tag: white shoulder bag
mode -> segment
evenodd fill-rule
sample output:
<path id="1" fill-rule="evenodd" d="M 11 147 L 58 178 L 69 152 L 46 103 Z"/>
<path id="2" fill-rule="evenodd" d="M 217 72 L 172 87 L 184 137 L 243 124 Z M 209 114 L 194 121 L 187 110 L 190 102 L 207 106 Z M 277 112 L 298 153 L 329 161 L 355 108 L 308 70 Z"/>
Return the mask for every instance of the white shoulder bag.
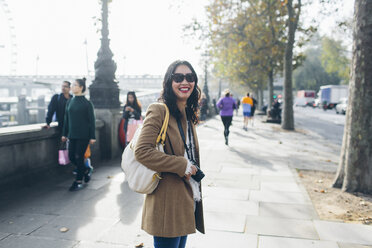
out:
<path id="1" fill-rule="evenodd" d="M 140 135 L 142 129 L 142 125 L 137 128 L 137 129 L 132 139 L 125 149 L 122 155 L 122 159 L 121 166 L 124 172 L 129 185 L 130 189 L 138 193 L 147 194 L 151 194 L 156 188 L 161 178 L 160 173 L 152 170 L 138 162 L 135 158 L 134 151 L 137 140 Z M 161 130 L 157 138 L 156 143 L 156 149 L 164 153 L 164 146 L 169 119 L 169 110 L 165 103 L 162 105 L 166 108 L 166 113 Z"/>

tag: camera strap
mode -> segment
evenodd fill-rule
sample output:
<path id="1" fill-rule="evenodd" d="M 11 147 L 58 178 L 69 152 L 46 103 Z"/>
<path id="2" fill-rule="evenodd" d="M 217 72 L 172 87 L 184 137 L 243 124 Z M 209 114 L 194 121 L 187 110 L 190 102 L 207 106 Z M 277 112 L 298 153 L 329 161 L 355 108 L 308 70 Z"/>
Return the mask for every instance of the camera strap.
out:
<path id="1" fill-rule="evenodd" d="M 186 139 L 184 134 L 182 126 L 181 121 L 178 117 L 177 120 L 177 122 L 179 131 L 182 138 L 187 155 L 189 160 L 194 161 L 194 159 L 192 149 L 191 133 L 189 121 L 187 121 L 188 123 L 188 133 L 190 145 L 190 147 L 188 147 L 186 143 Z"/>

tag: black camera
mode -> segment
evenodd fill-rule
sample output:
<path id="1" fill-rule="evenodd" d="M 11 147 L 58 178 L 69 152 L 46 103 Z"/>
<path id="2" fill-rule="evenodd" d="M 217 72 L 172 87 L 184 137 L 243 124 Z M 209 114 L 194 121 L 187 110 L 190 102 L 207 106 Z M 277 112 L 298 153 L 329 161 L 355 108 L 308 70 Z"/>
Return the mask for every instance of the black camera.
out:
<path id="1" fill-rule="evenodd" d="M 199 167 L 195 161 L 191 161 L 191 162 L 197 169 L 197 170 L 196 174 L 191 176 L 195 181 L 200 182 L 205 176 L 205 175 L 201 169 Z"/>

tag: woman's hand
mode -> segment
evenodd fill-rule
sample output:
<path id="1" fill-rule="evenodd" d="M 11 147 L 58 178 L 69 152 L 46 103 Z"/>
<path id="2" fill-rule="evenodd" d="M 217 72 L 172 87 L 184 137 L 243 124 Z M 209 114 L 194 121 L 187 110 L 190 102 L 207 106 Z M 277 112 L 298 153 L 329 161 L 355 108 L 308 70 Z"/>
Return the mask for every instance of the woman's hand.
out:
<path id="1" fill-rule="evenodd" d="M 134 110 L 134 109 L 128 106 L 125 108 L 125 111 L 133 112 Z"/>
<path id="2" fill-rule="evenodd" d="M 64 136 L 62 136 L 61 139 L 62 142 L 66 142 L 67 140 L 68 139 Z"/>
<path id="3" fill-rule="evenodd" d="M 190 180 L 191 176 L 196 174 L 197 170 L 197 168 L 193 165 L 191 165 L 191 171 L 192 169 L 191 173 L 185 175 L 186 179 L 189 180 Z"/>
<path id="4" fill-rule="evenodd" d="M 89 142 L 89 144 L 93 145 L 96 141 L 96 139 L 90 139 Z"/>

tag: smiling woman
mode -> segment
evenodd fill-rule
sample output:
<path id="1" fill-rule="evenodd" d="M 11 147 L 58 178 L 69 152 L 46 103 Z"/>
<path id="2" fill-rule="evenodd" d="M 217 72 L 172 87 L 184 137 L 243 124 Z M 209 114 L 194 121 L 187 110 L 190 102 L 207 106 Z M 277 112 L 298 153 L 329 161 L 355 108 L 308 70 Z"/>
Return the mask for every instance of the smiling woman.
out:
<path id="1" fill-rule="evenodd" d="M 164 78 L 162 94 L 160 100 L 168 106 L 170 113 L 164 154 L 155 148 L 156 140 L 165 117 L 165 110 L 163 106 L 157 103 L 149 106 L 141 133 L 137 141 L 135 152 L 136 160 L 145 166 L 161 174 L 162 178 L 154 192 L 146 196 L 142 218 L 142 229 L 154 236 L 154 248 L 166 247 L 171 248 L 183 248 L 186 244 L 187 235 L 195 232 L 195 228 L 204 234 L 203 210 L 202 206 L 200 181 L 204 175 L 200 169 L 199 148 L 195 125 L 198 121 L 198 102 L 200 95 L 200 90 L 197 85 L 198 81 L 197 75 L 189 62 L 177 60 L 169 66 Z"/>

